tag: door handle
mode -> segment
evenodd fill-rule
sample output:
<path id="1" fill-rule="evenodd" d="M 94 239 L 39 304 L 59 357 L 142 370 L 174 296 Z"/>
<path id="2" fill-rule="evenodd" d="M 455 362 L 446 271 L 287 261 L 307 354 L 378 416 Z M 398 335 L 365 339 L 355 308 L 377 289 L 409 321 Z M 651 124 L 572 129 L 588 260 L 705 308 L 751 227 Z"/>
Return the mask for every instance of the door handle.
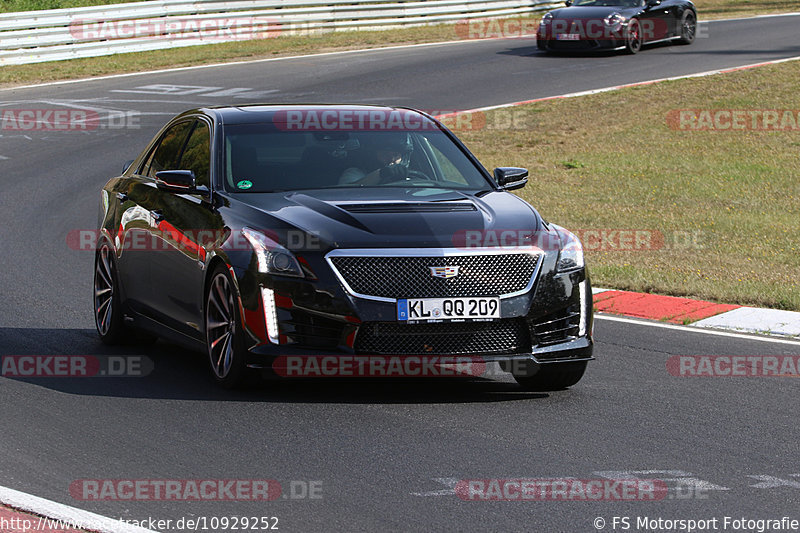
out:
<path id="1" fill-rule="evenodd" d="M 124 202 L 128 200 L 128 196 L 126 193 L 122 192 L 116 192 L 116 196 L 117 198 L 120 202 Z"/>
<path id="2" fill-rule="evenodd" d="M 163 221 L 165 217 L 162 211 L 160 210 L 151 210 L 150 213 L 156 223 Z"/>

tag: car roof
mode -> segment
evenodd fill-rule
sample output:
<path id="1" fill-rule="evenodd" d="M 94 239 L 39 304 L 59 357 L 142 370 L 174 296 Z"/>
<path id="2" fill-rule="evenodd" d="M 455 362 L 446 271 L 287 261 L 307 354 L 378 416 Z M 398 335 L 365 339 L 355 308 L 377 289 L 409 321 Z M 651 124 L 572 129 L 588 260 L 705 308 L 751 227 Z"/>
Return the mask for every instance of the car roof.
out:
<path id="1" fill-rule="evenodd" d="M 427 114 L 410 108 L 375 105 L 346 104 L 249 104 L 238 106 L 218 106 L 206 107 L 188 111 L 181 115 L 202 113 L 215 118 L 217 122 L 224 124 L 253 124 L 273 121 L 274 113 L 284 113 L 288 111 L 313 112 L 333 111 L 355 113 L 366 113 L 370 112 L 412 114 L 434 122 Z"/>

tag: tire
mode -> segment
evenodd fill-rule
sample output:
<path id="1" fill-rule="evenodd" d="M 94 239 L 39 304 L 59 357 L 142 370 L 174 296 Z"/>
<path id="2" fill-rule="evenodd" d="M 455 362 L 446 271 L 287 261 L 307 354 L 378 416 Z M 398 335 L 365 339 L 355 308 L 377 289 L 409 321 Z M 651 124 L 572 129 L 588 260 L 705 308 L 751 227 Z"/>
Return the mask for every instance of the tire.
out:
<path id="1" fill-rule="evenodd" d="M 538 371 L 532 375 L 520 373 L 515 373 L 514 378 L 525 391 L 550 391 L 561 390 L 574 385 L 580 381 L 587 367 L 587 361 L 574 362 L 546 364 L 541 365 Z"/>
<path id="2" fill-rule="evenodd" d="M 680 36 L 678 40 L 679 43 L 687 45 L 692 44 L 696 36 L 697 24 L 696 14 L 690 10 L 686 10 L 683 15 L 680 27 Z"/>
<path id="3" fill-rule="evenodd" d="M 235 287 L 227 270 L 219 264 L 212 273 L 206 294 L 205 304 L 206 349 L 212 374 L 216 382 L 223 387 L 229 389 L 239 388 L 244 384 L 247 377 L 247 360 L 246 351 L 243 347 L 243 333 L 238 305 L 238 298 Z"/>
<path id="4" fill-rule="evenodd" d="M 94 291 L 93 304 L 96 329 L 101 340 L 104 344 L 111 345 L 119 344 L 127 340 L 128 333 L 124 324 L 119 293 L 119 286 L 114 253 L 108 241 L 102 241 L 96 253 L 94 272 Z"/>
<path id="5" fill-rule="evenodd" d="M 642 43 L 641 28 L 638 19 L 633 18 L 629 22 L 625 32 L 625 49 L 630 54 L 637 54 L 641 49 Z"/>

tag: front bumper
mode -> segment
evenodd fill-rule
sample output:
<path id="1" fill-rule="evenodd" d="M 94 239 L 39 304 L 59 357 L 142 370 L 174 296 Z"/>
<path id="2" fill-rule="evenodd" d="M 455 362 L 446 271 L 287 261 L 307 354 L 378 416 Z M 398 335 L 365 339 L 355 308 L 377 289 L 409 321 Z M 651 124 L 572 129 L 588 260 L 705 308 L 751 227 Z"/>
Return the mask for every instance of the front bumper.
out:
<path id="1" fill-rule="evenodd" d="M 586 337 L 565 342 L 558 346 L 553 346 L 542 350 L 538 349 L 532 353 L 500 354 L 460 354 L 456 355 L 430 354 L 399 354 L 391 355 L 346 353 L 338 350 L 317 350 L 294 346 L 260 346 L 250 351 L 253 357 L 247 366 L 256 369 L 271 369 L 277 361 L 286 358 L 308 358 L 333 357 L 348 358 L 354 356 L 369 358 L 396 358 L 400 360 L 426 358 L 431 359 L 440 358 L 443 364 L 454 361 L 465 360 L 505 364 L 518 362 L 528 364 L 542 365 L 595 360 L 593 354 L 593 341 Z"/>
<path id="2" fill-rule="evenodd" d="M 605 51 L 620 50 L 625 48 L 625 44 L 624 40 L 615 38 L 605 39 L 585 39 L 573 41 L 542 38 L 544 39 L 537 39 L 537 46 L 540 50 L 569 52 L 572 51 Z"/>
<path id="3" fill-rule="evenodd" d="M 568 28 L 571 21 L 557 21 L 547 27 L 540 25 L 537 34 L 537 46 L 540 50 L 553 51 L 575 52 L 586 51 L 607 51 L 624 49 L 626 44 L 625 34 L 628 25 L 624 24 L 614 29 L 603 27 L 602 31 L 587 32 L 582 29 L 578 30 L 579 39 L 575 40 L 565 40 L 561 38 L 569 31 L 560 31 L 553 28 L 558 27 Z"/>
<path id="4" fill-rule="evenodd" d="M 538 365 L 593 360 L 591 285 L 585 269 L 556 275 L 545 267 L 528 292 L 501 300 L 501 319 L 482 322 L 442 322 L 406 324 L 397 321 L 396 303 L 362 298 L 347 293 L 334 277 L 312 281 L 265 279 L 256 284 L 270 283 L 275 296 L 280 334 L 280 344 L 270 343 L 263 334 L 264 321 L 249 320 L 247 326 L 253 339 L 248 362 L 251 368 L 271 368 L 282 357 L 310 358 L 324 356 L 345 357 L 356 356 L 406 359 L 410 357 L 474 357 L 484 362 L 521 363 Z M 258 317 L 261 308 L 245 311 L 245 316 Z M 244 302 L 257 303 L 255 298 L 243 298 Z"/>

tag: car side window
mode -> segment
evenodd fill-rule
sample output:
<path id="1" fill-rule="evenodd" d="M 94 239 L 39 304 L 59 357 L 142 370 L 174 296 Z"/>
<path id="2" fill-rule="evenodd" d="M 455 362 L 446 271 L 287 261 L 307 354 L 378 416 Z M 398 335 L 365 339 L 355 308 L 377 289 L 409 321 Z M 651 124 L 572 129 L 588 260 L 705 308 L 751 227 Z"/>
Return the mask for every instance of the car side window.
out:
<path id="1" fill-rule="evenodd" d="M 202 121 L 196 121 L 195 126 L 186 144 L 178 167 L 182 170 L 190 170 L 194 173 L 197 185 L 209 186 L 210 144 L 210 135 L 208 125 Z"/>
<path id="2" fill-rule="evenodd" d="M 144 175 L 155 179 L 157 172 L 164 170 L 177 170 L 176 165 L 182 149 L 193 124 L 190 120 L 175 125 L 166 131 L 160 140 L 158 146 L 152 153 L 145 167 Z"/>

